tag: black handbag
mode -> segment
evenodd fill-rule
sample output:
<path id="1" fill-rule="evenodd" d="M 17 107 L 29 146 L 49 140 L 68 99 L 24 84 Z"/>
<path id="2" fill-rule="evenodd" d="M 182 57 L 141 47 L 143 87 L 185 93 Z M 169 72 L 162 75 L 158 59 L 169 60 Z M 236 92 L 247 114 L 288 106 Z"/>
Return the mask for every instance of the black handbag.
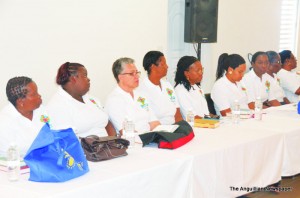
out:
<path id="1" fill-rule="evenodd" d="M 126 151 L 130 143 L 128 140 L 113 136 L 99 137 L 95 135 L 91 135 L 84 138 L 80 138 L 81 140 L 81 145 L 88 161 L 96 162 L 115 158 L 128 155 Z"/>

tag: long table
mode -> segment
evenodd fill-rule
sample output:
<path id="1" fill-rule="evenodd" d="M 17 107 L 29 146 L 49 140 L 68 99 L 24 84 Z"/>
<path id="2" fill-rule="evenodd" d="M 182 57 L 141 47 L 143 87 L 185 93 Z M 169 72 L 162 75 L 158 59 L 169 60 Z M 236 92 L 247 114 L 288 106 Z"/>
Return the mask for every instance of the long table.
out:
<path id="1" fill-rule="evenodd" d="M 283 157 L 283 135 L 266 130 L 257 130 L 249 129 L 245 122 L 238 125 L 228 124 L 216 129 L 196 129 L 196 135 L 195 140 L 188 145 L 179 150 L 179 152 L 189 153 L 194 156 L 192 177 L 193 177 L 192 184 L 193 184 L 192 193 L 192 197 L 235 197 L 240 195 L 247 194 L 247 190 L 241 190 L 241 188 L 264 187 L 277 182 L 281 180 L 281 173 Z"/>
<path id="2" fill-rule="evenodd" d="M 278 107 L 273 107 L 265 110 L 266 113 L 263 121 L 258 127 L 265 129 L 272 129 L 273 132 L 284 134 L 284 156 L 282 172 L 282 176 L 292 176 L 300 173 L 300 116 L 297 112 L 295 103 L 290 105 L 286 105 Z"/>
<path id="3" fill-rule="evenodd" d="M 219 128 L 211 129 L 194 128 L 195 138 L 187 144 L 175 150 L 166 150 L 153 147 L 143 147 L 139 144 L 134 148 L 128 150 L 128 156 L 97 163 L 89 162 L 90 172 L 83 176 L 64 183 L 39 183 L 27 181 L 29 175 L 23 175 L 18 182 L 9 182 L 4 172 L 0 172 L 0 197 L 74 197 L 85 196 L 108 197 L 176 197 L 180 198 L 195 197 L 235 197 L 254 190 L 253 187 L 263 187 L 280 181 L 281 176 L 296 174 L 300 173 L 299 139 L 300 135 L 300 116 L 293 112 L 294 106 L 290 106 L 268 109 L 261 122 L 253 119 L 243 120 L 238 124 L 233 124 L 228 121 L 224 121 Z"/>
<path id="4" fill-rule="evenodd" d="M 125 197 L 144 197 L 148 198 L 157 197 L 174 197 L 182 198 L 190 195 L 191 183 L 192 156 L 173 152 L 169 150 L 159 150 L 156 148 L 141 148 L 141 146 L 136 148 L 128 150 L 129 156 L 117 158 L 113 160 L 94 163 L 89 161 L 90 172 L 83 176 L 63 183 L 39 183 L 27 181 L 29 174 L 23 175 L 19 182 L 9 182 L 3 173 L 0 174 L 0 193 L 1 197 L 49 197 L 53 198 L 82 197 L 90 196 L 97 197 L 110 197 L 114 198 Z"/>

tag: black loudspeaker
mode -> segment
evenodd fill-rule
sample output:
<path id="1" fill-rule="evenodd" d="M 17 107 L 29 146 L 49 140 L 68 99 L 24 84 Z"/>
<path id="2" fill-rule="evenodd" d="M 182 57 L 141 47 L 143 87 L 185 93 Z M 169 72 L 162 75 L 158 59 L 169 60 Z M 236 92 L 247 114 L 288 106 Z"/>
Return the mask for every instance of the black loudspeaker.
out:
<path id="1" fill-rule="evenodd" d="M 217 42 L 217 33 L 218 11 L 218 0 L 185 0 L 185 13 L 184 36 L 184 42 L 191 43 L 212 43 Z"/>

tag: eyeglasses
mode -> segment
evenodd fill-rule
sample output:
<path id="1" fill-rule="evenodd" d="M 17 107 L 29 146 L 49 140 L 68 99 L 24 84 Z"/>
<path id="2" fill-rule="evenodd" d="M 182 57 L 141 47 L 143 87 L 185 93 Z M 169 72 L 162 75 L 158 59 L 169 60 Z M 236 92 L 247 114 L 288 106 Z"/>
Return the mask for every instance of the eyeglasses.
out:
<path id="1" fill-rule="evenodd" d="M 141 72 L 139 71 L 136 71 L 128 73 L 123 73 L 119 75 L 128 75 L 133 76 L 131 77 L 138 76 L 138 78 L 141 74 Z"/>
<path id="2" fill-rule="evenodd" d="M 273 63 L 280 64 L 281 64 L 281 60 L 277 60 L 279 61 L 274 61 L 271 63 L 275 64 Z"/>

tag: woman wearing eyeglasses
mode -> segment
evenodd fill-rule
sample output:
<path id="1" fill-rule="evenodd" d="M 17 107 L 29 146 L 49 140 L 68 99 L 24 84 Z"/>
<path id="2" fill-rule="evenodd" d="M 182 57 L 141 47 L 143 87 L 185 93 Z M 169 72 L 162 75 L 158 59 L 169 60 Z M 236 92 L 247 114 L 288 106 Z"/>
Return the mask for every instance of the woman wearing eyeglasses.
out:
<path id="1" fill-rule="evenodd" d="M 243 77 L 246 70 L 246 64 L 244 58 L 237 54 L 230 54 L 224 53 L 219 56 L 218 65 L 216 75 L 216 81 L 212 89 L 211 94 L 211 98 L 213 99 L 217 113 L 218 111 L 223 116 L 232 111 L 231 108 L 236 100 L 238 101 L 241 109 L 250 109 L 249 101 L 247 95 L 247 90 L 245 86 L 241 81 Z"/>
<path id="2" fill-rule="evenodd" d="M 180 110 L 185 119 L 188 111 L 192 111 L 196 118 L 202 118 L 206 115 L 209 115 L 208 107 L 204 92 L 201 87 L 200 84 L 202 80 L 203 74 L 203 68 L 200 62 L 196 57 L 190 56 L 184 56 L 178 61 L 177 68 L 175 76 L 175 89 L 178 99 L 180 106 Z"/>
<path id="3" fill-rule="evenodd" d="M 148 99 L 144 93 L 140 90 L 138 90 L 140 73 L 137 69 L 134 63 L 134 60 L 130 58 L 120 58 L 115 61 L 112 68 L 113 74 L 118 84 L 118 85 L 112 92 L 108 97 L 105 105 L 105 109 L 109 116 L 114 126 L 118 133 L 122 134 L 123 124 L 124 120 L 127 119 L 133 121 L 135 125 L 135 130 L 140 133 L 149 131 L 155 128 L 160 123 L 154 114 L 150 106 Z"/>
<path id="4" fill-rule="evenodd" d="M 173 86 L 167 81 L 163 79 L 166 76 L 168 68 L 165 57 L 163 53 L 158 51 L 150 51 L 146 53 L 143 59 L 143 66 L 148 75 L 145 78 L 141 84 L 140 88 L 145 92 L 148 98 L 152 108 L 156 116 L 162 124 L 169 125 L 182 120 L 182 117 L 180 111 L 179 105 L 177 101 L 177 97 L 174 90 Z"/>
<path id="5" fill-rule="evenodd" d="M 59 85 L 57 93 L 53 96 L 48 104 L 48 110 L 52 121 L 51 123 L 54 129 L 59 128 L 59 129 L 72 127 L 78 137 L 85 137 L 89 135 L 107 136 L 108 135 L 112 136 L 117 134 L 116 133 L 111 123 L 109 122 L 108 117 L 98 99 L 88 94 L 90 86 L 90 80 L 86 68 L 82 64 L 65 62 L 58 70 L 56 78 L 56 83 Z"/>
<path id="6" fill-rule="evenodd" d="M 253 110 L 255 105 L 254 106 L 255 100 L 259 97 L 260 97 L 262 102 L 263 102 L 263 108 L 266 108 L 270 106 L 279 106 L 281 105 L 277 99 L 276 98 L 274 91 L 274 83 L 267 78 L 266 72 L 268 67 L 270 63 L 268 57 L 266 53 L 261 51 L 259 51 L 252 55 L 251 61 L 252 69 L 244 76 L 243 81 L 245 84 L 247 88 L 248 97 L 249 101 L 251 101 L 250 105 Z"/>
<path id="7" fill-rule="evenodd" d="M 280 57 L 278 53 L 274 51 L 267 51 L 266 53 L 268 57 L 270 63 L 268 67 L 267 66 L 266 76 L 268 80 L 273 82 L 274 86 L 272 87 L 276 98 L 281 104 L 281 105 L 285 104 L 289 104 L 290 102 L 285 96 L 284 90 L 283 89 L 280 85 L 280 80 L 277 75 L 278 71 L 281 70 L 281 61 Z"/>

